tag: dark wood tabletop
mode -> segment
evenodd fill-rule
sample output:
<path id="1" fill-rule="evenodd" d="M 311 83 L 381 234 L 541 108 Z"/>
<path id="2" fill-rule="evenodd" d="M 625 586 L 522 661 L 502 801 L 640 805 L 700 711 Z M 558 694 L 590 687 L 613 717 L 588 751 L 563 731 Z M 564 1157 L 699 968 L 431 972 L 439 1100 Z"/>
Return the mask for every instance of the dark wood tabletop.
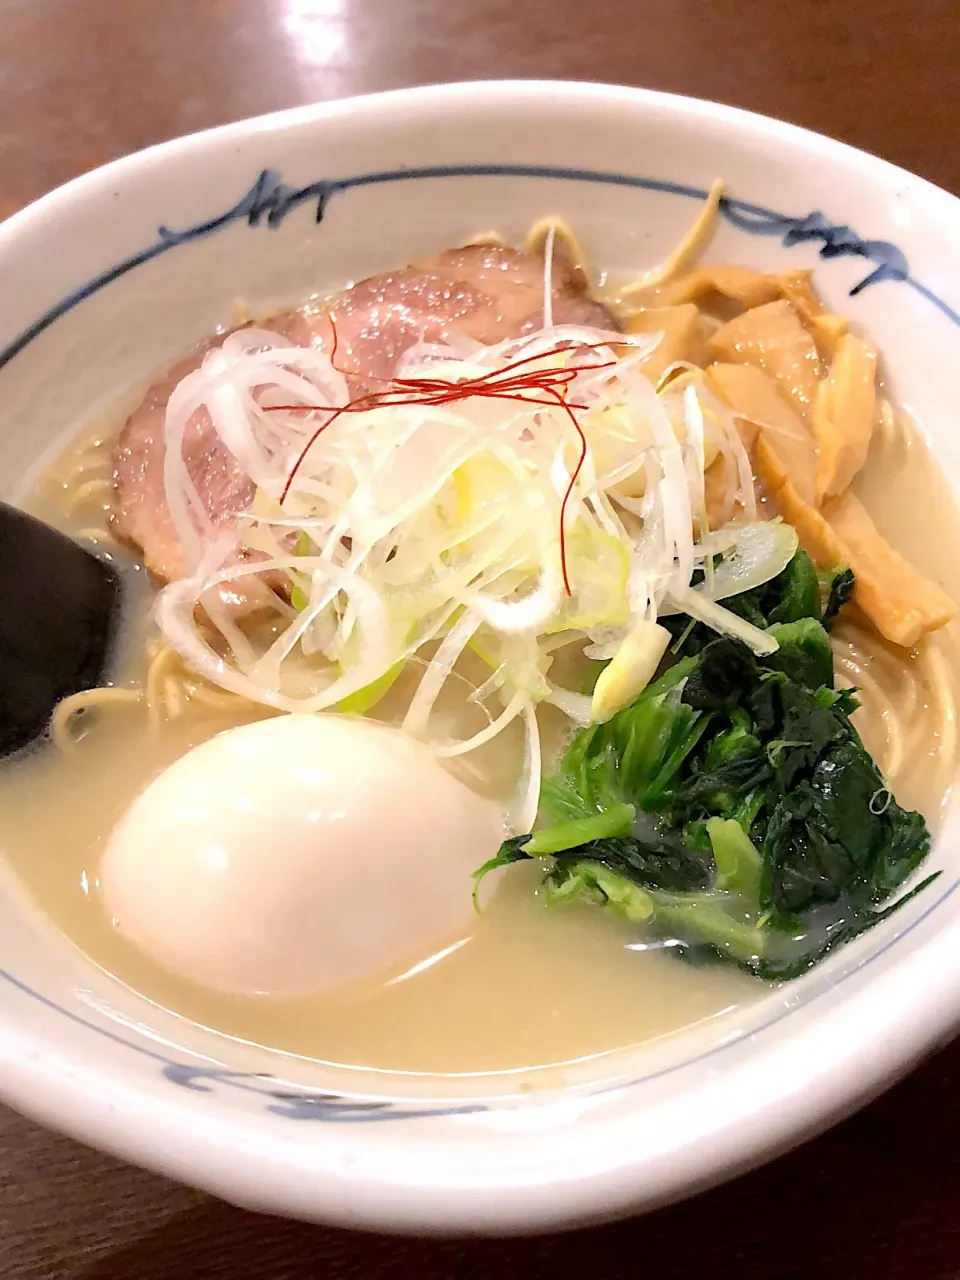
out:
<path id="1" fill-rule="evenodd" d="M 420 83 L 494 77 L 558 77 L 614 81 L 711 98 L 797 122 L 872 151 L 960 194 L 960 2 L 954 0 L 524 0 L 5 0 L 0 9 L 0 217 L 60 183 L 122 154 L 182 133 L 295 104 Z M 368 1236 L 256 1217 L 78 1146 L 0 1108 L 0 1277 L 283 1280 L 302 1277 L 409 1277 L 450 1280 L 563 1277 L 771 1280 L 829 1276 L 839 1280 L 955 1280 L 960 1268 L 960 1043 L 941 1053 L 858 1117 L 772 1165 L 683 1205 L 619 1225 L 568 1235 L 508 1241 L 417 1241 Z"/>

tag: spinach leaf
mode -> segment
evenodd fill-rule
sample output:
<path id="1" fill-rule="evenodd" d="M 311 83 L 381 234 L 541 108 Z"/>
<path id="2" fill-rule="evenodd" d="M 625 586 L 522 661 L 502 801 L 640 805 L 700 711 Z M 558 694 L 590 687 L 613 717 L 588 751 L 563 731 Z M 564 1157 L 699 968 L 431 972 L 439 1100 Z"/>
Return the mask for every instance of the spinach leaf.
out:
<path id="1" fill-rule="evenodd" d="M 818 575 L 812 560 L 806 552 L 799 549 L 783 572 L 764 588 L 760 588 L 760 606 L 768 624 L 777 623 L 790 624 L 805 618 L 817 618 L 820 611 L 820 592 Z"/>
<path id="2" fill-rule="evenodd" d="M 701 710 L 729 709 L 741 702 L 744 694 L 756 681 L 758 668 L 756 660 L 745 646 L 732 638 L 715 639 L 706 646 L 689 672 L 682 691 L 682 701 L 691 707 Z"/>
<path id="3" fill-rule="evenodd" d="M 778 641 L 779 649 L 767 659 L 767 666 L 786 673 L 792 680 L 809 688 L 815 689 L 821 686 L 832 688 L 834 683 L 833 658 L 827 634 L 820 622 L 810 616 L 793 621 L 773 624 L 768 628 Z"/>
<path id="4" fill-rule="evenodd" d="M 843 568 L 836 571 L 831 580 L 827 589 L 827 601 L 822 614 L 821 621 L 825 629 L 829 631 L 842 607 L 849 602 L 853 594 L 855 583 L 853 571 L 848 568 Z"/>
<path id="5" fill-rule="evenodd" d="M 758 903 L 762 868 L 761 855 L 737 820 L 715 817 L 708 820 L 706 825 L 711 843 L 716 869 L 716 887 L 739 894 L 750 903 Z"/>
<path id="6" fill-rule="evenodd" d="M 720 731 L 707 741 L 705 749 L 694 762 L 686 782 L 687 801 L 692 808 L 699 804 L 710 813 L 725 813 L 738 805 L 746 795 L 752 795 L 770 780 L 771 769 L 763 744 L 753 731 L 749 716 L 735 709 L 731 714 L 728 728 Z"/>
<path id="7" fill-rule="evenodd" d="M 613 804 L 608 808 L 594 815 L 571 819 L 534 832 L 524 846 L 524 851 L 528 856 L 560 853 L 564 850 L 600 840 L 609 840 L 627 836 L 631 833 L 636 812 L 634 806 L 629 804 Z"/>
<path id="8" fill-rule="evenodd" d="M 662 833 L 648 833 L 642 837 L 634 836 L 594 841 L 556 858 L 555 867 L 561 871 L 575 863 L 587 860 L 604 866 L 645 888 L 679 891 L 710 888 L 712 880 L 711 859 L 690 846 L 679 833 L 666 831 Z"/>
<path id="9" fill-rule="evenodd" d="M 643 925 L 659 934 L 683 942 L 686 949 L 708 949 L 714 954 L 749 968 L 757 964 L 766 944 L 762 930 L 742 917 L 735 897 L 714 891 L 679 893 L 643 888 L 634 880 L 596 861 L 584 859 L 559 865 L 548 873 L 545 882 L 549 901 L 553 906 L 579 899 L 603 906 L 622 918 Z"/>
<path id="10" fill-rule="evenodd" d="M 799 940 L 769 934 L 765 954 L 759 954 L 750 964 L 743 966 L 762 979 L 775 982 L 788 981 L 801 976 L 835 950 L 869 931 L 890 917 L 902 907 L 929 887 L 941 874 L 937 872 L 927 877 L 898 899 L 882 908 L 846 918 L 841 917 L 834 920 L 818 934 L 810 932 Z"/>
<path id="11" fill-rule="evenodd" d="M 620 711 L 608 723 L 583 729 L 575 735 L 555 776 L 542 783 L 540 804 L 545 812 L 559 821 L 583 818 L 624 802 L 642 809 L 653 809 L 664 800 L 675 777 L 708 726 L 710 720 L 683 703 L 678 687 L 695 664 L 691 661 L 675 665 L 630 706 Z"/>
<path id="12" fill-rule="evenodd" d="M 821 606 L 819 577 L 811 559 L 805 551 L 798 549 L 785 569 L 771 580 L 752 591 L 723 602 L 726 606 L 761 628 L 776 623 L 791 623 L 807 617 L 819 619 Z"/>

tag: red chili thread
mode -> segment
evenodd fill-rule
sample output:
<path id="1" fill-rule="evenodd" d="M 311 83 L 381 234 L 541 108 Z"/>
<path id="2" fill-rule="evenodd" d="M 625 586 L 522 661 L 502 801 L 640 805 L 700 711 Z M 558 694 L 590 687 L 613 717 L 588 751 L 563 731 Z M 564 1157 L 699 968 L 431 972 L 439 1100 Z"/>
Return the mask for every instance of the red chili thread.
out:
<path id="1" fill-rule="evenodd" d="M 336 356 L 338 351 L 339 341 L 339 336 L 337 326 L 332 314 L 328 312 L 328 317 L 332 332 L 333 338 L 332 347 L 329 358 L 331 365 L 335 371 L 345 377 L 349 376 L 347 371 L 340 369 L 336 363 Z"/>
<path id="2" fill-rule="evenodd" d="M 557 401 L 566 412 L 580 439 L 581 445 L 580 455 L 569 482 L 561 503 L 560 516 L 560 548 L 561 568 L 565 591 L 569 598 L 572 594 L 569 581 L 566 548 L 565 523 L 567 505 L 586 459 L 588 445 L 585 434 L 572 409 L 561 392 L 556 391 Z"/>
<path id="3" fill-rule="evenodd" d="M 289 474 L 280 499 L 281 506 L 288 495 L 297 474 L 319 436 L 345 412 L 364 412 L 374 408 L 407 405 L 437 406 L 476 396 L 560 407 L 565 411 L 580 440 L 580 454 L 561 502 L 560 517 L 560 552 L 562 576 L 566 595 L 572 595 L 568 571 L 565 525 L 567 507 L 586 459 L 589 444 L 573 410 L 585 410 L 588 406 L 569 402 L 567 396 L 569 386 L 579 373 L 613 367 L 617 361 L 555 369 L 540 369 L 514 374 L 516 369 L 533 362 L 571 349 L 569 343 L 520 359 L 487 374 L 455 382 L 437 378 L 392 379 L 390 390 L 366 393 L 341 406 L 311 405 L 269 405 L 269 411 L 327 412 L 331 416 L 318 427 L 302 450 Z M 339 346 L 335 321 L 330 317 L 333 341 L 330 359 L 335 371 L 346 374 L 333 363 Z M 582 344 L 580 350 L 595 350 L 608 347 L 610 343 Z M 523 393 L 540 391 L 549 398 L 543 400 Z"/>
<path id="4" fill-rule="evenodd" d="M 497 377 L 540 359 L 574 350 L 595 350 L 609 348 L 610 342 L 583 344 L 575 346 L 571 343 L 562 343 L 546 351 L 537 353 L 506 364 L 499 369 L 480 377 L 477 381 Z M 575 374 L 580 371 L 611 367 L 618 362 L 614 360 L 598 364 L 565 369 L 549 369 L 533 371 L 536 375 L 545 374 L 553 378 L 560 374 Z M 393 379 L 397 385 L 418 385 L 427 380 L 421 379 Z M 451 385 L 448 381 L 437 379 L 435 383 L 445 386 Z"/>

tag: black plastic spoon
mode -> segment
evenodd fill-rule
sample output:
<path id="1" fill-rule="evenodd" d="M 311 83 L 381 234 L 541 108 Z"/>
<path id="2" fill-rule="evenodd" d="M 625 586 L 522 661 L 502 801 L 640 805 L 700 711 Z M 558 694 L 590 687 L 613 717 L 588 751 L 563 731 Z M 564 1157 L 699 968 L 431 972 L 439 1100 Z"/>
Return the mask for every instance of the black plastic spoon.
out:
<path id="1" fill-rule="evenodd" d="M 64 534 L 10 506 L 0 503 L 0 756 L 16 752 L 44 732 L 58 701 L 102 683 L 120 615 L 121 585 L 117 571 Z"/>

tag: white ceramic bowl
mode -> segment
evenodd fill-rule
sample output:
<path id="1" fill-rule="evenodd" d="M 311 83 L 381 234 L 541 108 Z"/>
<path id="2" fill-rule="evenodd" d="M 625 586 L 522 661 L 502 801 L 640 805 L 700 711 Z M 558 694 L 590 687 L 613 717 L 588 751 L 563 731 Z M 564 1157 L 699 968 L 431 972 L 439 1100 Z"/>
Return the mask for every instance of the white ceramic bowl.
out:
<path id="1" fill-rule="evenodd" d="M 770 268 L 812 266 L 822 294 L 877 338 L 896 394 L 916 416 L 955 488 L 960 474 L 955 408 L 960 401 L 960 201 L 877 159 L 790 126 L 698 101 L 612 87 L 556 83 L 484 83 L 405 91 L 287 112 L 179 140 L 111 164 L 49 195 L 0 227 L 0 492 L 12 498 L 67 431 L 226 320 L 238 295 L 262 310 L 422 256 L 488 227 L 518 236 L 537 217 L 558 212 L 571 220 L 596 264 L 625 271 L 655 262 L 672 246 L 713 178 L 723 176 L 732 195 L 710 256 Z M 13 1106 L 91 1143 L 252 1208 L 380 1229 L 509 1231 L 569 1225 L 663 1203 L 757 1163 L 828 1124 L 875 1093 L 951 1033 L 960 1013 L 960 822 L 949 819 L 932 858 L 943 877 L 895 918 L 802 979 L 712 1030 L 710 1024 L 601 1064 L 594 1074 L 528 1097 L 511 1096 L 509 1080 L 368 1079 L 228 1042 L 184 1024 L 102 975 L 37 916 L 8 878 L 0 896 L 0 1091 Z"/>

